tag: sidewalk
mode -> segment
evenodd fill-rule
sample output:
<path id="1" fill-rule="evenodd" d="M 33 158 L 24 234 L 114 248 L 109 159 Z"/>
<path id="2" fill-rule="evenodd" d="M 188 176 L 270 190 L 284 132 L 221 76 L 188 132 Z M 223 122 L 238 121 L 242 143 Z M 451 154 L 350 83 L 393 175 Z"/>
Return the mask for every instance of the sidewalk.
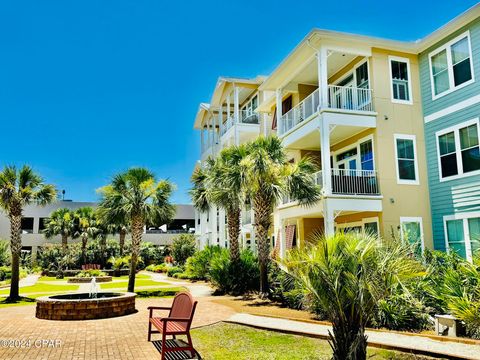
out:
<path id="1" fill-rule="evenodd" d="M 405 335 L 397 333 L 384 332 L 380 331 L 366 331 L 368 338 L 368 344 L 375 347 L 387 348 L 413 352 L 436 356 L 446 356 L 459 359 L 469 359 L 476 360 L 480 359 L 480 345 L 469 345 L 461 343 L 446 341 L 440 341 L 418 335 Z M 312 336 L 327 339 L 328 337 L 328 330 L 332 330 L 330 326 L 297 321 L 259 316 L 242 313 L 236 313 L 225 321 L 265 329 Z"/>

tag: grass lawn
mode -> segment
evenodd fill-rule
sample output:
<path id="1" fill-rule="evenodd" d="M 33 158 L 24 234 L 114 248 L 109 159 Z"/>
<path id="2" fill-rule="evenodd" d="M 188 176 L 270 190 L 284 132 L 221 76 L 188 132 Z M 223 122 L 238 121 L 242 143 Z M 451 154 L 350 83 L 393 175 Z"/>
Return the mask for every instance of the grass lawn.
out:
<path id="1" fill-rule="evenodd" d="M 159 282 L 148 279 L 144 279 L 140 278 L 141 279 L 136 279 L 135 284 L 135 288 L 139 287 L 150 286 L 163 286 L 170 285 L 170 284 L 163 282 Z M 100 283 L 100 288 L 103 289 L 122 289 L 126 290 L 128 285 L 128 281 L 119 281 L 121 282 L 116 282 Z"/>
<path id="2" fill-rule="evenodd" d="M 310 360 L 319 359 L 331 359 L 331 350 L 328 342 L 324 340 L 263 330 L 232 324 L 221 323 L 219 324 L 192 330 L 192 336 L 195 347 L 204 360 L 223 360 L 232 359 L 241 360 L 270 359 L 283 360 L 306 359 Z M 384 360 L 425 360 L 431 358 L 406 354 L 388 350 L 368 348 L 368 359 Z"/>
<path id="3" fill-rule="evenodd" d="M 78 290 L 79 286 L 77 285 L 64 285 L 44 283 L 37 283 L 34 285 L 20 288 L 20 294 L 22 295 L 32 293 L 51 293 L 69 291 L 74 291 Z M 8 288 L 0 290 L 0 295 L 4 294 L 8 295 L 10 291 Z"/>

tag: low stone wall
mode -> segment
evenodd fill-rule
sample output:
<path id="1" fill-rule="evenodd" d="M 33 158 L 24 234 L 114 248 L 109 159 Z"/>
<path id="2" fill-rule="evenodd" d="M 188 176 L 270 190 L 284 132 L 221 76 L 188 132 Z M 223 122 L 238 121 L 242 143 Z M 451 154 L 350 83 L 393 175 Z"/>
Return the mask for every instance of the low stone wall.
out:
<path id="1" fill-rule="evenodd" d="M 68 278 L 68 283 L 89 283 L 91 282 L 93 277 L 70 277 L 72 278 Z M 99 276 L 95 277 L 97 283 L 111 282 L 112 280 L 112 276 Z"/>
<path id="2" fill-rule="evenodd" d="M 111 269 L 101 269 L 101 271 L 107 273 L 108 275 L 115 276 L 121 276 L 128 275 L 129 273 L 129 269 L 122 269 L 119 271 L 115 272 L 115 270 Z M 65 277 L 72 277 L 76 275 L 82 271 L 83 270 L 64 270 L 64 273 L 63 271 Z M 58 274 L 57 273 L 56 271 L 49 271 L 45 274 L 48 276 L 54 277 Z"/>
<path id="3" fill-rule="evenodd" d="M 119 293 L 118 296 L 109 298 L 87 299 L 76 300 L 70 299 L 56 299 L 49 297 L 43 297 L 37 298 L 36 311 L 36 317 L 41 319 L 54 320 L 78 320 L 97 319 L 115 317 L 130 314 L 135 312 L 135 293 Z"/>

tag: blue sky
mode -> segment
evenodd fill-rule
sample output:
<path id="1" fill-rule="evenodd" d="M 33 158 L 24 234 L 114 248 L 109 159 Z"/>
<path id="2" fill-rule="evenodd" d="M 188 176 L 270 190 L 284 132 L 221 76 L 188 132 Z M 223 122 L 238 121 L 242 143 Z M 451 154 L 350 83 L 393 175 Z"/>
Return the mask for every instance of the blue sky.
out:
<path id="1" fill-rule="evenodd" d="M 0 4 L 0 119 L 1 126 L 0 165 L 29 163 L 49 182 L 66 191 L 66 197 L 78 201 L 88 201 L 97 199 L 95 190 L 108 182 L 113 174 L 133 166 L 147 166 L 161 178 L 168 178 L 178 185 L 172 200 L 184 203 L 188 202 L 189 177 L 199 154 L 199 137 L 193 129 L 193 120 L 199 103 L 209 100 L 217 78 L 222 75 L 248 77 L 269 73 L 313 27 L 324 28 L 402 40 L 414 40 L 424 36 L 476 3 L 472 1 L 437 1 L 434 7 L 430 1 L 325 1 L 140 1 L 65 1 L 5 1 Z"/>

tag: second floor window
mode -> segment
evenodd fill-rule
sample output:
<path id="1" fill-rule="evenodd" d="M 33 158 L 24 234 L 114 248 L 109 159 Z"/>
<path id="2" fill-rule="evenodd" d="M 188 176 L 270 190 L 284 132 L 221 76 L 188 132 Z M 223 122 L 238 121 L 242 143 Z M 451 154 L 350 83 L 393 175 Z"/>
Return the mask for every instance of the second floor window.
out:
<path id="1" fill-rule="evenodd" d="M 416 160 L 415 135 L 395 135 L 395 148 L 397 168 L 397 183 L 402 184 L 418 184 L 417 172 L 418 173 Z"/>
<path id="2" fill-rule="evenodd" d="M 469 34 L 464 34 L 457 38 L 451 41 L 439 49 L 430 54 L 430 65 L 432 85 L 432 93 L 434 98 L 452 91 L 462 85 L 467 84 L 473 80 L 470 40 Z"/>
<path id="3" fill-rule="evenodd" d="M 437 140 L 439 159 L 440 175 L 441 179 L 456 177 L 464 175 L 469 175 L 476 171 L 480 170 L 480 149 L 478 131 L 478 119 L 476 119 L 439 132 L 437 134 Z"/>
<path id="4" fill-rule="evenodd" d="M 390 59 L 391 80 L 392 84 L 392 99 L 398 102 L 411 102 L 411 97 L 410 74 L 409 63 L 408 59 L 392 57 Z"/>

